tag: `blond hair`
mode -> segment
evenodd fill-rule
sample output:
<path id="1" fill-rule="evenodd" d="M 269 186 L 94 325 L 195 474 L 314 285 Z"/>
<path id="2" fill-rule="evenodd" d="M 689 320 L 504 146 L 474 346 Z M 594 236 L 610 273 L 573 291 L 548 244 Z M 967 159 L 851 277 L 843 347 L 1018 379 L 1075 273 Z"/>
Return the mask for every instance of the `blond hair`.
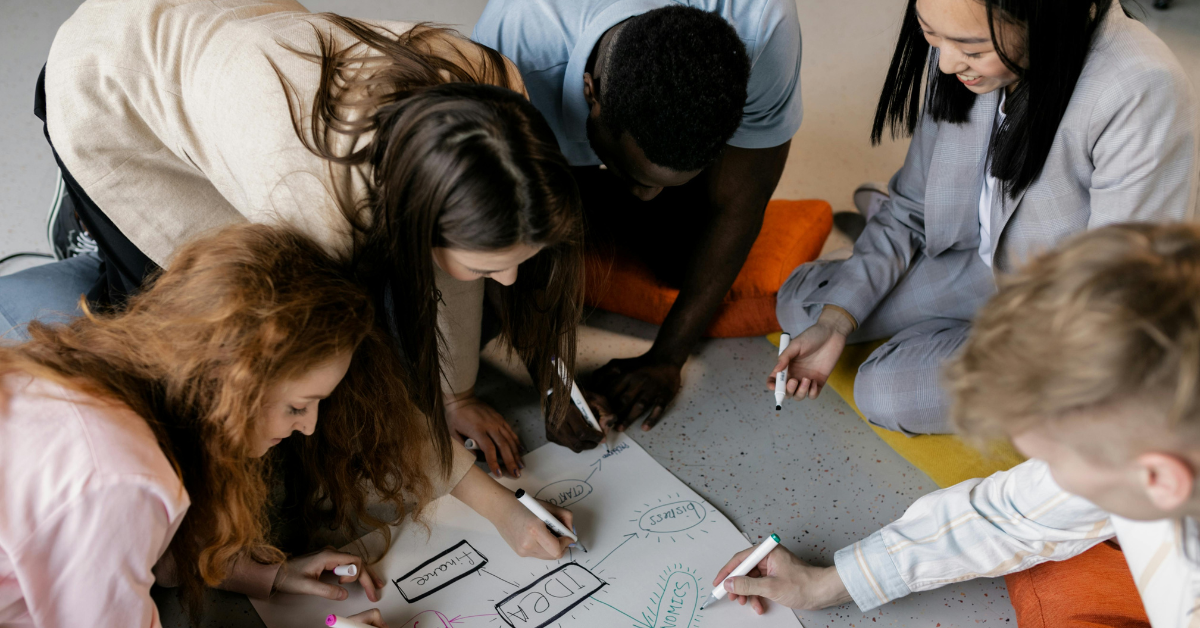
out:
<path id="1" fill-rule="evenodd" d="M 1197 394 L 1200 377 L 1200 227 L 1189 225 L 1126 224 L 1106 227 L 1081 234 L 1002 281 L 999 293 L 979 312 L 966 346 L 948 368 L 947 377 L 953 403 L 951 418 L 961 433 L 977 442 L 1006 438 L 1048 421 L 1133 400 L 1147 410 L 1138 420 L 1158 421 L 1174 432 L 1200 432 Z"/>

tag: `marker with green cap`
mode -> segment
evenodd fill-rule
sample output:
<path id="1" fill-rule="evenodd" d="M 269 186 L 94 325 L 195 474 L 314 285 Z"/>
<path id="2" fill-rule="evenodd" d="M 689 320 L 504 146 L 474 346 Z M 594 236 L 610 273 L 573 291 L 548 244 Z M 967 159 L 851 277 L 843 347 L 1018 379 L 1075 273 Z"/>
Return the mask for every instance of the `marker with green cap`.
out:
<path id="1" fill-rule="evenodd" d="M 727 593 L 724 587 L 725 580 L 731 577 L 744 576 L 760 563 L 780 542 L 779 537 L 773 533 L 766 539 L 721 582 L 714 589 L 710 597 L 700 608 L 701 610 L 707 606 L 725 597 Z"/>

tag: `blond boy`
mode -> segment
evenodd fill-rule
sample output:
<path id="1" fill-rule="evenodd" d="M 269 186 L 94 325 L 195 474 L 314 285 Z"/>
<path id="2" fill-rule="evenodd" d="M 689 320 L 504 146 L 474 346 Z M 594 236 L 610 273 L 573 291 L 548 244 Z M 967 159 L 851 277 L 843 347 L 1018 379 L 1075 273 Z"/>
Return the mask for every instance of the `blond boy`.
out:
<path id="1" fill-rule="evenodd" d="M 948 369 L 948 386 L 954 398 L 953 418 L 961 434 L 979 443 L 1009 438 L 1030 460 L 1010 470 L 960 484 L 918 499 L 902 518 L 836 554 L 834 567 L 809 567 L 780 546 L 747 577 L 728 579 L 731 598 L 762 612 L 765 598 L 795 608 L 815 609 L 854 600 L 863 612 L 910 593 L 978 577 L 993 577 L 1072 557 L 1114 536 L 1120 542 L 1153 628 L 1200 626 L 1200 497 L 1196 489 L 1200 457 L 1200 227 L 1144 224 L 1104 227 L 1078 236 L 1002 283 L 999 294 L 980 312 L 966 346 Z M 714 581 L 715 586 L 744 556 L 736 555 Z"/>

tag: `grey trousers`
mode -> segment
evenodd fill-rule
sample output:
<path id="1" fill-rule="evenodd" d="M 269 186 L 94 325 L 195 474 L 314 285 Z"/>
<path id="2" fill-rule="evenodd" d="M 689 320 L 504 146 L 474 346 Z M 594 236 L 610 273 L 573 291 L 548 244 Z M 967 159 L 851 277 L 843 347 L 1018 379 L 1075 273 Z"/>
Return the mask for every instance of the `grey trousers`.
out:
<path id="1" fill-rule="evenodd" d="M 887 429 L 912 434 L 948 433 L 953 431 L 948 419 L 949 400 L 941 383 L 943 364 L 958 351 L 968 336 L 974 314 L 995 292 L 995 281 L 991 270 L 973 249 L 948 251 L 936 257 L 919 256 L 889 294 L 847 339 L 850 344 L 888 338 L 860 367 L 855 381 L 854 400 L 868 421 Z M 819 261 L 798 267 L 788 278 L 778 294 L 777 316 L 783 329 L 794 335 L 814 324 L 823 304 L 808 302 L 807 296 L 824 282 L 835 280 L 841 261 Z"/>

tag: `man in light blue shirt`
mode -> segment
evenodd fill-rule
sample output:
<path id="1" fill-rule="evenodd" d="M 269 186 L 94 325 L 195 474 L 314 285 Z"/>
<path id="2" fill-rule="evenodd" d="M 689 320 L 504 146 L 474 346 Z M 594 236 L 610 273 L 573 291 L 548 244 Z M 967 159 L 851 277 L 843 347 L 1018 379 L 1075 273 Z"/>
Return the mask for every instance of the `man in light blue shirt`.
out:
<path id="1" fill-rule="evenodd" d="M 762 224 L 763 213 L 786 163 L 790 141 L 803 118 L 799 84 L 801 38 L 794 0 L 490 0 L 473 33 L 474 40 L 498 50 L 518 65 L 533 104 L 545 115 L 575 173 L 584 201 L 591 240 L 609 240 L 643 258 L 659 277 L 681 290 L 649 353 L 633 358 L 612 360 L 596 374 L 595 383 L 611 404 L 619 430 L 648 412 L 642 429 L 652 428 L 679 389 L 681 368 L 741 269 Z M 569 446 L 581 443 L 561 434 L 551 438 Z"/>

